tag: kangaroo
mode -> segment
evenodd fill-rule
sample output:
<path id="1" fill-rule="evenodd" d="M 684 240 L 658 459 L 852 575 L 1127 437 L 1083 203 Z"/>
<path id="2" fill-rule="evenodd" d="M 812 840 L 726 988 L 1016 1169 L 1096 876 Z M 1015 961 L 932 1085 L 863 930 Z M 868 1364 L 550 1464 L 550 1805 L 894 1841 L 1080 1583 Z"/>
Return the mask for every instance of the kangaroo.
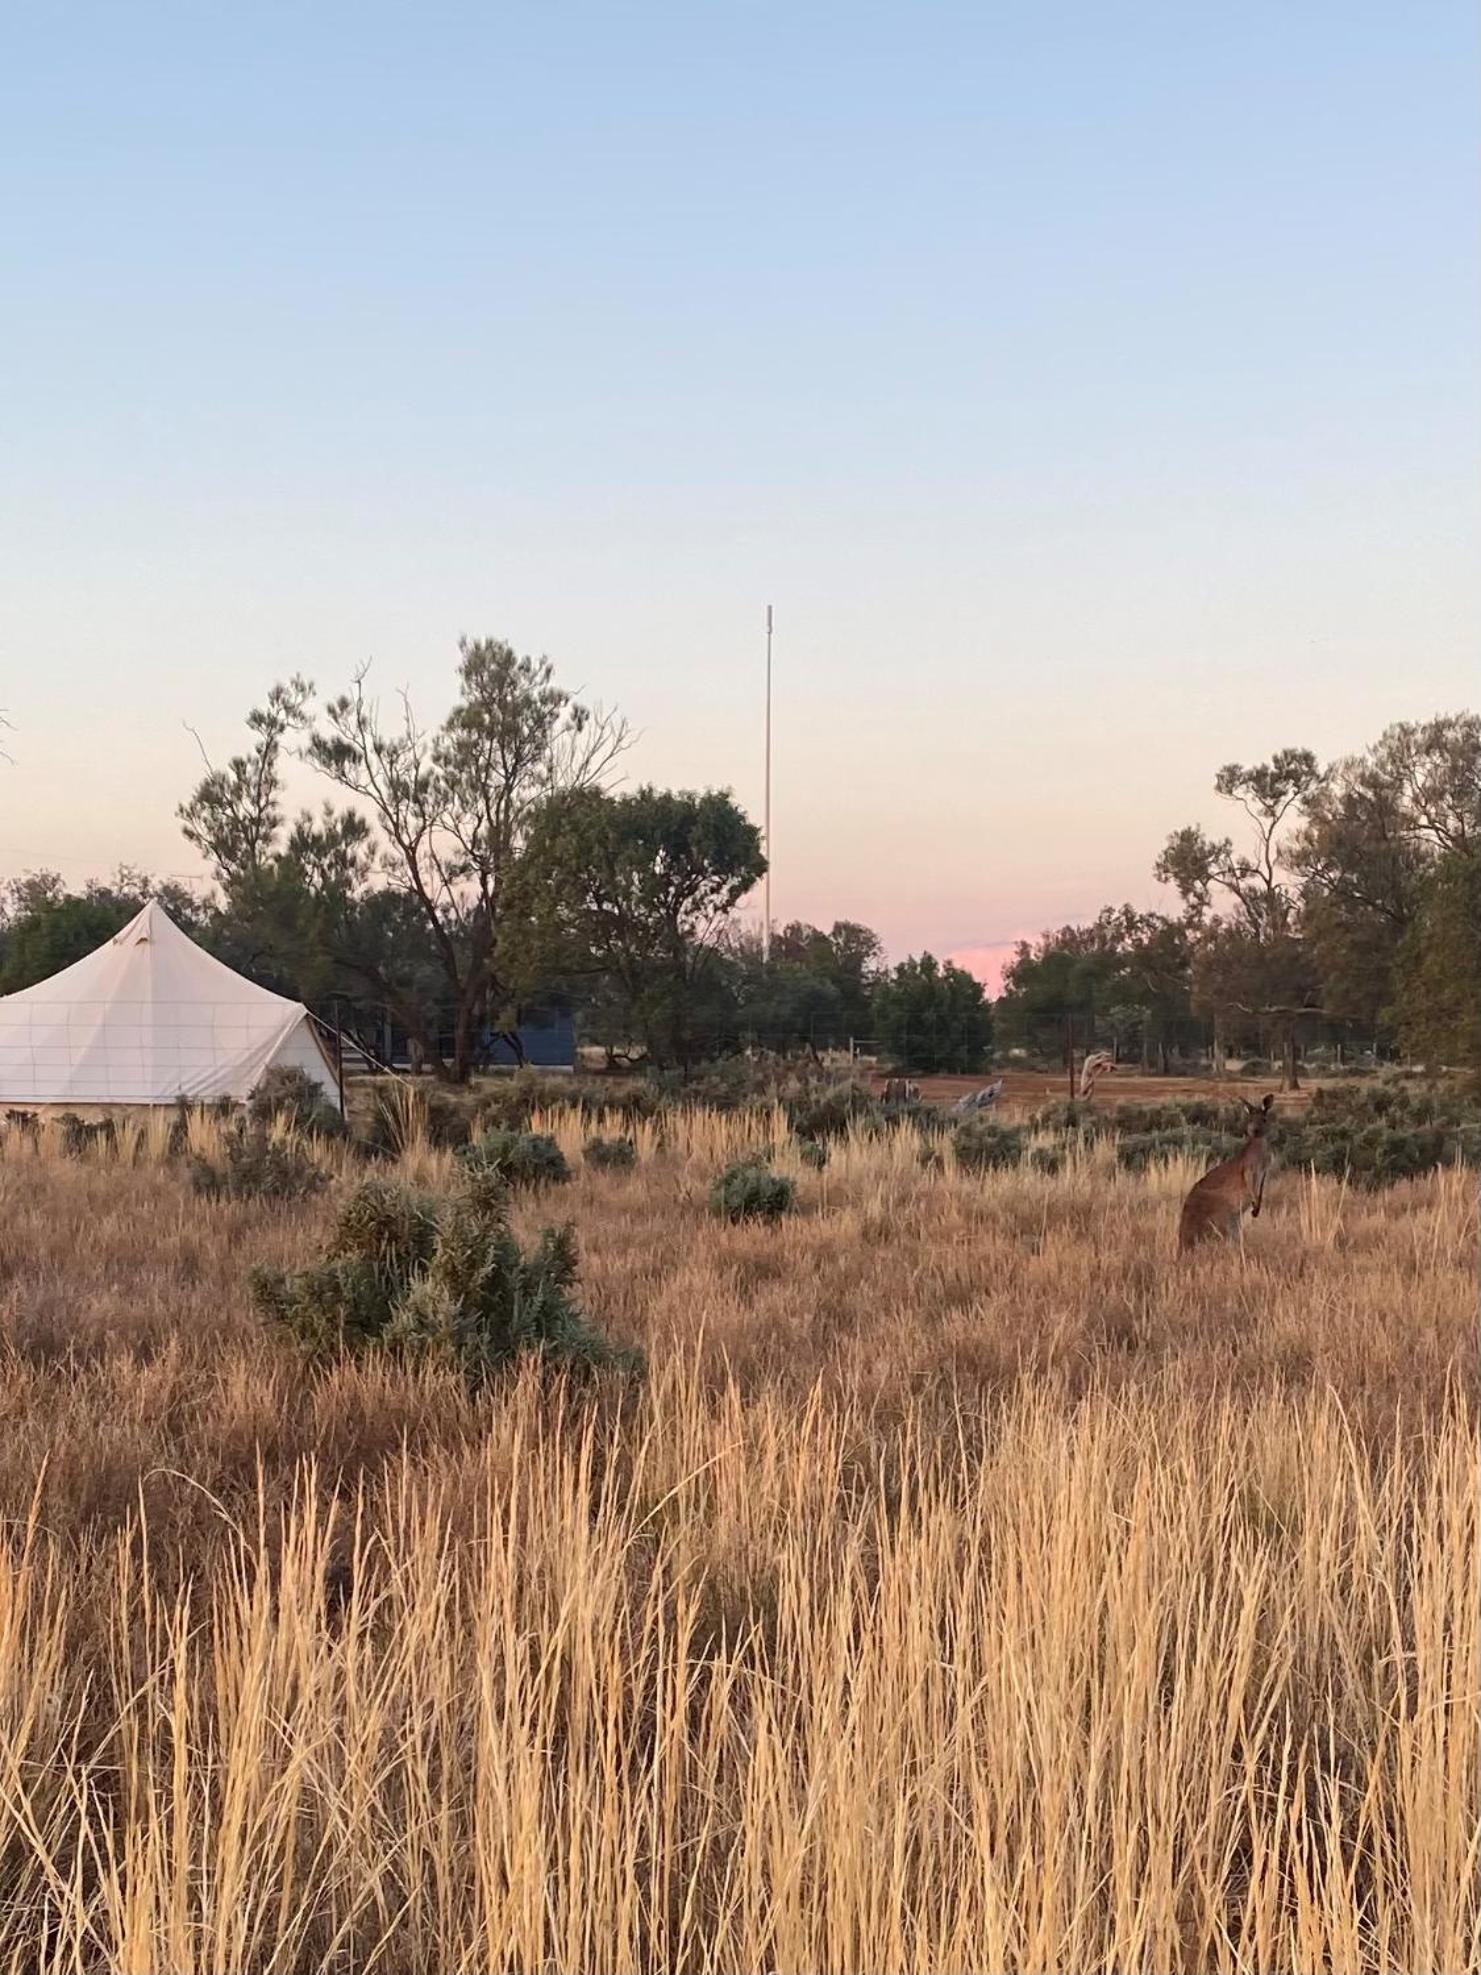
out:
<path id="1" fill-rule="evenodd" d="M 1237 1154 L 1207 1171 L 1188 1193 L 1182 1208 L 1179 1231 L 1179 1252 L 1184 1252 L 1211 1238 L 1239 1241 L 1243 1214 L 1248 1208 L 1252 1219 L 1259 1216 L 1271 1155 L 1267 1135 L 1274 1098 L 1268 1093 L 1259 1107 L 1245 1104 L 1251 1115 L 1245 1144 Z"/>

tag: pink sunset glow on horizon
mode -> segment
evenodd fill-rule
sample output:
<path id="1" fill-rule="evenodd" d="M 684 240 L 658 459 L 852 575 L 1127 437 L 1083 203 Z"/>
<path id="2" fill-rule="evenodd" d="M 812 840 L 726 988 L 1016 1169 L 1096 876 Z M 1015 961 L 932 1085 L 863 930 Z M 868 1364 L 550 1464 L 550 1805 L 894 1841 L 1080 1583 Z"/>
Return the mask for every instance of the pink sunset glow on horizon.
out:
<path id="1" fill-rule="evenodd" d="M 1024 933 L 1007 942 L 962 947 L 948 954 L 947 959 L 979 980 L 993 998 L 1002 992 L 1004 970 L 1012 959 L 1019 939 L 1032 939 L 1036 935 Z"/>

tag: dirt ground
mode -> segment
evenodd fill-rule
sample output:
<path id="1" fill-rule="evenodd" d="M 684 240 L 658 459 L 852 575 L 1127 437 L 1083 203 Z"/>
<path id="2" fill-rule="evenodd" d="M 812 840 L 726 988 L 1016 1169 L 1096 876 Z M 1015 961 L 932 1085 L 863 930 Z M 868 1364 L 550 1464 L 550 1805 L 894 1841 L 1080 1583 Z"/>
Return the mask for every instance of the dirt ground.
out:
<path id="1" fill-rule="evenodd" d="M 1312 1085 L 1308 1084 L 1299 1092 L 1282 1094 L 1274 1077 L 1267 1082 L 1241 1078 L 1160 1077 L 1128 1068 L 1108 1073 L 1098 1084 L 1094 1102 L 1102 1106 L 1125 1102 L 1160 1102 L 1199 1097 L 1240 1096 L 1253 1103 L 1268 1090 L 1276 1091 L 1280 1111 L 1301 1109 L 1309 1102 Z M 924 1100 L 947 1104 L 1002 1077 L 1006 1086 L 994 1114 L 1016 1120 L 1071 1094 L 1068 1072 L 1048 1073 L 1011 1070 L 972 1076 L 925 1076 L 917 1079 Z M 873 1076 L 870 1085 L 882 1093 L 885 1082 L 884 1076 Z"/>

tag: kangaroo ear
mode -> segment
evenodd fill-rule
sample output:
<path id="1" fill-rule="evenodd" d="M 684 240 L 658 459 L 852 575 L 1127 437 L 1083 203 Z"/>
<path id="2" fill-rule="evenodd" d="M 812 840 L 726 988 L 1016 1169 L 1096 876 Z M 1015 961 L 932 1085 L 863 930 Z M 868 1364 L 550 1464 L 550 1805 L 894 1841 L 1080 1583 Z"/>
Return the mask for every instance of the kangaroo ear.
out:
<path id="1" fill-rule="evenodd" d="M 1268 1115 L 1272 1109 L 1275 1101 L 1273 1093 L 1267 1093 L 1264 1097 L 1261 1107 L 1261 1115 Z"/>
<path id="2" fill-rule="evenodd" d="M 1256 1106 L 1252 1104 L 1247 1100 L 1240 1096 L 1239 1100 L 1244 1108 L 1251 1117 L 1261 1115 Z"/>

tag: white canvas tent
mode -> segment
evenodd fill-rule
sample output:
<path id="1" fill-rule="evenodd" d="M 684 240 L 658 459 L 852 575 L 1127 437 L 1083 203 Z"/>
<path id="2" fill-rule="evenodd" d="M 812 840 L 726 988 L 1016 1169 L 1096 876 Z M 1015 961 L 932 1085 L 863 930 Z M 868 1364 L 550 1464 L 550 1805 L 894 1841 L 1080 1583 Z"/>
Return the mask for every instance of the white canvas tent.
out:
<path id="1" fill-rule="evenodd" d="M 0 1000 L 0 1105 L 168 1105 L 180 1097 L 195 1101 L 246 1098 L 269 1068 L 281 1065 L 301 1068 L 337 1099 L 337 1078 L 305 1006 L 253 984 L 200 949 L 177 927 L 157 901 L 152 901 L 108 943 L 58 974 Z"/>

